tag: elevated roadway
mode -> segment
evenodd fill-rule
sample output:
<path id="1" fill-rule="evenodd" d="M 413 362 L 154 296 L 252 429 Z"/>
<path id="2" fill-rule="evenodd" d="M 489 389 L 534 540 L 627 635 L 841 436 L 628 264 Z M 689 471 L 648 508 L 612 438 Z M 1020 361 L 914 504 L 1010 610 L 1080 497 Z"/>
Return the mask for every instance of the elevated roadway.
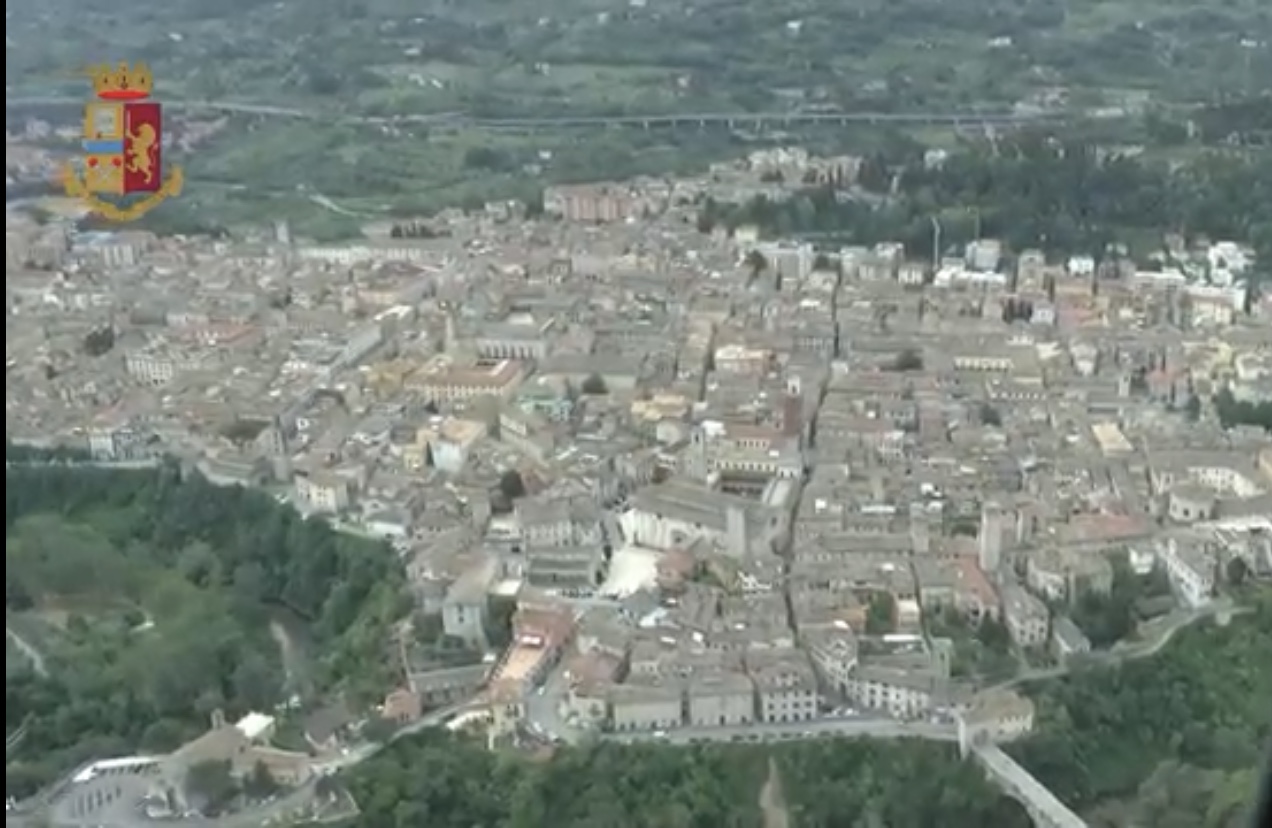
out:
<path id="1" fill-rule="evenodd" d="M 495 131 L 522 131 L 611 128 L 718 127 L 736 128 L 783 127 L 814 124 L 977 125 L 1006 126 L 1067 121 L 1084 113 L 1023 113 L 975 109 L 963 111 L 941 111 L 910 113 L 864 112 L 784 112 L 778 111 L 744 112 L 655 113 L 622 115 L 579 115 L 495 118 L 475 117 L 462 113 L 405 113 L 389 116 L 367 116 L 234 101 L 188 101 L 170 99 L 162 101 L 166 106 L 181 111 L 222 113 L 295 120 L 310 120 L 373 125 L 419 125 Z M 58 96 L 41 97 L 6 97 L 6 108 L 73 106 L 84 106 L 84 99 Z"/>
<path id="2" fill-rule="evenodd" d="M 1008 795 L 1020 802 L 1033 820 L 1036 828 L 1088 828 L 1088 824 L 1026 770 L 996 745 L 986 744 L 973 747 L 970 754 L 976 762 L 984 768 L 991 779 Z"/>
<path id="3" fill-rule="evenodd" d="M 682 727 L 655 734 L 647 731 L 603 734 L 604 740 L 626 743 L 656 741 L 681 745 L 702 742 L 750 741 L 760 742 L 822 738 L 913 738 L 952 743 L 959 740 L 956 726 L 921 722 L 907 722 L 881 718 L 854 718 L 846 719 L 824 718 L 810 721 L 790 723 L 754 723 L 734 726 L 714 727 Z"/>

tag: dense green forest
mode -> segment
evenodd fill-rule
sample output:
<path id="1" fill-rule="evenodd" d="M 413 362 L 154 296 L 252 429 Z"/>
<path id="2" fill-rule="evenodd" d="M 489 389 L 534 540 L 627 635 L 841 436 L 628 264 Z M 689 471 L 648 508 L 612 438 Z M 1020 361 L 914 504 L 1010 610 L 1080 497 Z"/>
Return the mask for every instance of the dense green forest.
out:
<path id="1" fill-rule="evenodd" d="M 1252 612 L 1233 618 L 1227 628 L 1209 622 L 1182 630 L 1160 655 L 1114 667 L 1091 667 L 1031 689 L 1039 705 L 1039 733 L 1013 748 L 1016 757 L 1065 802 L 1082 810 L 1105 800 L 1132 800 L 1142 819 L 1127 821 L 1124 811 L 1104 825 L 1144 824 L 1160 828 L 1224 828 L 1244 824 L 1243 804 L 1250 802 L 1262 748 L 1272 734 L 1272 597 L 1272 591 L 1263 590 Z"/>
<path id="2" fill-rule="evenodd" d="M 1218 394 L 1215 399 L 1216 411 L 1221 423 L 1225 427 L 1244 425 L 1259 427 L 1272 434 L 1272 402 L 1264 401 L 1256 403 L 1254 402 L 1237 400 L 1229 390 L 1225 389 Z"/>
<path id="3" fill-rule="evenodd" d="M 857 184 L 874 197 L 844 198 L 835 183 L 815 187 L 781 202 L 760 197 L 739 206 L 706 201 L 698 218 L 701 230 L 752 224 L 770 236 L 812 233 L 860 244 L 902 240 L 913 253 L 931 256 L 934 218 L 941 223 L 943 248 L 981 236 L 1001 238 L 1017 251 L 1036 246 L 1057 254 L 1101 254 L 1111 242 L 1135 245 L 1142 238 L 1159 247 L 1163 233 L 1172 231 L 1251 243 L 1265 262 L 1272 261 L 1272 154 L 1205 154 L 1179 167 L 1101 151 L 1091 143 L 1060 142 L 1042 133 L 1025 133 L 990 146 L 954 152 L 941 165 L 926 164 L 919 146 L 899 158 L 867 157 Z"/>
<path id="4" fill-rule="evenodd" d="M 171 464 L 147 470 L 15 465 L 6 470 L 6 625 L 43 657 L 37 668 L 29 659 L 7 658 L 6 732 L 27 727 L 19 752 L 6 763 L 6 787 L 9 795 L 24 795 L 83 757 L 139 750 L 165 751 L 205 729 L 211 711 L 221 708 L 233 715 L 252 709 L 271 709 L 285 695 L 284 662 L 269 623 L 281 613 L 300 621 L 315 652 L 305 686 L 317 690 L 339 687 L 364 700 L 383 690 L 389 679 L 388 630 L 406 611 L 400 566 L 386 546 L 336 533 L 323 521 L 303 519 L 262 492 L 216 486 Z"/>
<path id="5" fill-rule="evenodd" d="M 763 824 L 762 791 L 775 769 L 794 828 L 977 828 L 1027 828 L 1030 822 L 1019 805 L 1001 796 L 974 765 L 957 760 L 953 747 L 906 741 L 822 740 L 768 746 L 729 744 L 688 746 L 602 744 L 561 750 L 541 761 L 489 752 L 480 744 L 440 730 L 399 741 L 351 773 L 350 787 L 362 810 L 358 828 L 544 828 L 759 828 Z"/>

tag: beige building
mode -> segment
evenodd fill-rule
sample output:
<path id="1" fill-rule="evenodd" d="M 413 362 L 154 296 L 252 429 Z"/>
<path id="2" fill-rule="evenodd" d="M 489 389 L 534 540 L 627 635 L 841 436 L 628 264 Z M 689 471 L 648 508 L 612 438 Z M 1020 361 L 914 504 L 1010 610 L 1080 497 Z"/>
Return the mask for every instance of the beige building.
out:
<path id="1" fill-rule="evenodd" d="M 1075 600 L 1082 592 L 1091 591 L 1107 594 L 1112 587 L 1113 573 L 1112 565 L 1104 555 L 1076 552 L 1063 548 L 1048 547 L 1038 550 L 1029 556 L 1026 563 L 1026 582 L 1031 590 L 1049 599 L 1057 601 Z"/>
<path id="2" fill-rule="evenodd" d="M 1025 735 L 1032 731 L 1034 723 L 1034 705 L 1032 701 L 1009 689 L 994 689 L 978 694 L 958 716 L 959 740 L 964 747 L 980 744 L 1010 741 Z"/>
<path id="3" fill-rule="evenodd" d="M 569 686 L 565 702 L 568 711 L 581 722 L 591 726 L 599 726 L 607 720 L 610 690 L 622 670 L 622 660 L 619 655 L 595 645 L 597 640 L 593 636 L 586 647 L 583 638 L 588 634 L 580 630 L 577 641 L 580 651 L 569 660 L 565 671 Z"/>
<path id="4" fill-rule="evenodd" d="M 1013 641 L 1021 647 L 1032 647 L 1045 646 L 1049 639 L 1050 618 L 1048 609 L 1041 600 L 1017 585 L 1009 585 L 1002 590 L 1002 599 L 1004 618 Z"/>
<path id="5" fill-rule="evenodd" d="M 824 630 L 814 630 L 805 635 L 800 629 L 814 667 L 826 688 L 841 694 L 847 694 L 858 660 L 858 648 L 855 634 L 846 622 L 841 622 L 842 626 L 836 625 Z"/>
<path id="6" fill-rule="evenodd" d="M 547 188 L 544 193 L 544 209 L 547 214 L 561 217 L 568 221 L 589 223 L 621 221 L 641 216 L 652 207 L 651 202 L 623 184 L 600 183 L 602 184 L 566 185 Z"/>
<path id="7" fill-rule="evenodd" d="M 664 729 L 678 727 L 683 723 L 683 686 L 676 679 L 612 685 L 609 692 L 610 719 L 614 730 L 619 732 Z"/>
<path id="8" fill-rule="evenodd" d="M 884 711 L 895 718 L 910 719 L 925 716 L 934 705 L 939 687 L 939 677 L 924 658 L 923 663 L 863 663 L 855 671 L 848 685 L 848 695 L 855 705 L 863 709 Z"/>
<path id="9" fill-rule="evenodd" d="M 446 356 L 439 356 L 430 361 L 425 367 L 411 376 L 407 381 L 407 385 L 434 402 L 447 402 L 485 396 L 509 398 L 514 394 L 524 377 L 524 369 L 521 363 L 510 360 L 478 360 L 471 362 L 458 361 Z"/>
<path id="10" fill-rule="evenodd" d="M 234 724 L 228 723 L 221 711 L 213 713 L 210 729 L 206 733 L 181 747 L 163 761 L 163 774 L 177 790 L 183 789 L 185 776 L 191 767 L 207 761 L 229 761 L 233 776 L 240 777 L 252 773 L 257 764 L 263 764 L 278 781 L 284 784 L 298 784 L 306 780 L 310 773 L 308 754 L 280 750 L 267 746 L 273 731 L 274 719 L 260 714 L 250 714 Z"/>
<path id="11" fill-rule="evenodd" d="M 756 699 L 754 686 L 750 678 L 743 673 L 724 671 L 709 671 L 691 676 L 687 689 L 687 705 L 689 724 L 695 727 L 720 727 L 753 723 L 756 717 Z"/>
<path id="12" fill-rule="evenodd" d="M 311 475 L 297 474 L 294 480 L 295 493 L 299 505 L 313 511 L 332 514 L 341 512 L 351 504 L 351 486 L 348 480 L 340 476 L 323 472 Z"/>
<path id="13" fill-rule="evenodd" d="M 782 650 L 748 656 L 748 667 L 757 691 L 759 720 L 766 723 L 786 723 L 808 721 L 816 717 L 818 712 L 818 694 L 815 674 L 807 655 L 795 650 Z"/>

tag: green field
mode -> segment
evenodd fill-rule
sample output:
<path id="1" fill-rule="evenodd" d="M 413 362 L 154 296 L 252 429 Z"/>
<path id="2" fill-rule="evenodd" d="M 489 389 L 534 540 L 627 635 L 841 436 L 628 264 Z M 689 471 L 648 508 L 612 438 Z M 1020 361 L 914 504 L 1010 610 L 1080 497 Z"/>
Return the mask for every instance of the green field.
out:
<path id="1" fill-rule="evenodd" d="M 640 108 L 668 111 L 731 103 L 746 109 L 781 102 L 779 91 L 797 89 L 803 96 L 846 106 L 873 97 L 897 106 L 929 106 L 954 102 L 1011 102 L 1038 88 L 1141 90 L 1194 100 L 1263 86 L 1271 71 L 1272 10 L 1261 0 L 1231 0 L 1204 10 L 1191 0 L 894 0 L 794 0 L 780 5 L 697 0 L 669 7 L 654 1 L 641 8 L 622 0 L 548 0 L 530 5 L 484 0 L 229 0 L 176 0 L 123 10 L 105 0 L 49 0 L 8 10 L 7 83 L 19 89 L 68 83 L 68 74 L 87 62 L 125 58 L 150 60 L 169 94 L 374 107 L 403 102 L 429 110 L 501 108 L 502 114 Z"/>
<path id="2" fill-rule="evenodd" d="M 1262 0 L 1231 0 L 1203 10 L 1190 0 L 794 0 L 780 5 L 713 0 L 635 5 L 626 0 L 545 0 L 531 5 L 480 0 L 174 0 L 125 10 L 105 0 L 48 0 L 8 8 L 6 64 L 9 95 L 85 95 L 85 82 L 74 73 L 87 63 L 145 59 L 155 72 L 159 97 L 274 104 L 333 116 L 305 126 L 232 119 L 230 131 L 186 161 L 192 184 L 186 198 L 160 212 L 169 229 L 248 224 L 283 216 L 319 239 L 348 235 L 370 216 L 414 213 L 496 197 L 530 196 L 545 183 L 698 166 L 742 151 L 727 135 L 638 135 L 614 131 L 523 136 L 435 135 L 334 126 L 337 116 L 449 113 L 494 117 L 731 111 L 780 111 L 818 106 L 845 110 L 940 111 L 1056 100 L 1083 107 L 1207 101 L 1266 89 L 1272 72 L 1272 6 Z M 825 131 L 800 128 L 790 142 L 823 141 Z M 837 134 L 833 149 L 856 149 L 857 132 Z M 949 132 L 929 132 L 922 140 L 949 144 Z M 475 146 L 489 150 L 480 164 L 467 155 Z M 337 203 L 341 211 L 314 203 L 315 193 Z"/>

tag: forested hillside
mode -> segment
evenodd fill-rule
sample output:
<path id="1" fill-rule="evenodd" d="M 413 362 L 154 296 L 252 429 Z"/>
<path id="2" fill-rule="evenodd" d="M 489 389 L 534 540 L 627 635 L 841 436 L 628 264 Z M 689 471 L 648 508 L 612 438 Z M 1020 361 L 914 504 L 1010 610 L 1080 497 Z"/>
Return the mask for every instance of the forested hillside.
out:
<path id="1" fill-rule="evenodd" d="M 1095 821 L 1097 826 L 1150 825 L 1154 828 L 1233 828 L 1247 824 L 1262 749 L 1272 734 L 1272 595 L 1265 591 L 1250 613 L 1236 617 L 1226 628 L 1212 622 L 1182 630 L 1160 655 L 1110 668 L 1091 668 L 1035 688 L 1041 733 L 1013 749 L 1018 759 L 1067 803 L 1082 809 L 1115 799 L 1123 802 L 1105 807 Z"/>
<path id="2" fill-rule="evenodd" d="M 270 634 L 270 622 L 281 613 L 300 621 L 315 652 L 308 686 L 319 690 L 340 687 L 363 699 L 374 698 L 389 683 L 388 633 L 391 622 L 404 614 L 401 568 L 391 551 L 379 544 L 340 535 L 322 521 L 306 520 L 261 492 L 214 486 L 197 475 L 184 476 L 174 465 L 146 471 L 54 466 L 13 466 L 6 470 L 6 626 L 41 656 L 39 665 L 17 657 L 7 660 L 6 732 L 27 726 L 20 750 L 6 764 L 9 795 L 24 795 L 84 757 L 169 749 L 205 729 L 211 710 L 222 708 L 232 715 L 251 709 L 270 709 L 288 693 L 279 645 Z"/>
<path id="3" fill-rule="evenodd" d="M 1141 254 L 1160 250 L 1163 233 L 1175 232 L 1250 243 L 1259 253 L 1260 262 L 1272 259 L 1272 154 L 1205 153 L 1181 165 L 1110 153 L 1084 141 L 1057 142 L 1052 135 L 1026 132 L 991 145 L 954 153 L 940 166 L 926 164 L 923 147 L 898 145 L 889 153 L 867 157 L 858 179 L 861 186 L 887 200 L 837 199 L 834 186 L 810 187 L 804 194 L 779 202 L 760 197 L 739 206 L 706 202 L 698 219 L 702 230 L 751 224 L 772 237 L 806 233 L 862 244 L 901 240 L 914 255 L 931 256 L 933 217 L 941 221 L 943 246 L 954 246 L 981 237 L 1001 238 L 1015 251 L 1039 246 L 1054 255 L 1101 254 L 1111 242 L 1126 245 Z"/>
<path id="4" fill-rule="evenodd" d="M 761 828 L 764 824 L 760 798 L 772 764 L 781 778 L 792 828 L 1027 828 L 1030 822 L 1019 805 L 1001 796 L 974 765 L 959 761 L 953 747 L 921 742 L 894 742 L 839 739 L 769 745 L 714 744 L 687 747 L 607 744 L 559 750 L 550 760 L 537 761 L 491 753 L 479 743 L 437 730 L 398 743 L 354 771 L 349 784 L 362 810 L 357 828 L 630 828 Z"/>

